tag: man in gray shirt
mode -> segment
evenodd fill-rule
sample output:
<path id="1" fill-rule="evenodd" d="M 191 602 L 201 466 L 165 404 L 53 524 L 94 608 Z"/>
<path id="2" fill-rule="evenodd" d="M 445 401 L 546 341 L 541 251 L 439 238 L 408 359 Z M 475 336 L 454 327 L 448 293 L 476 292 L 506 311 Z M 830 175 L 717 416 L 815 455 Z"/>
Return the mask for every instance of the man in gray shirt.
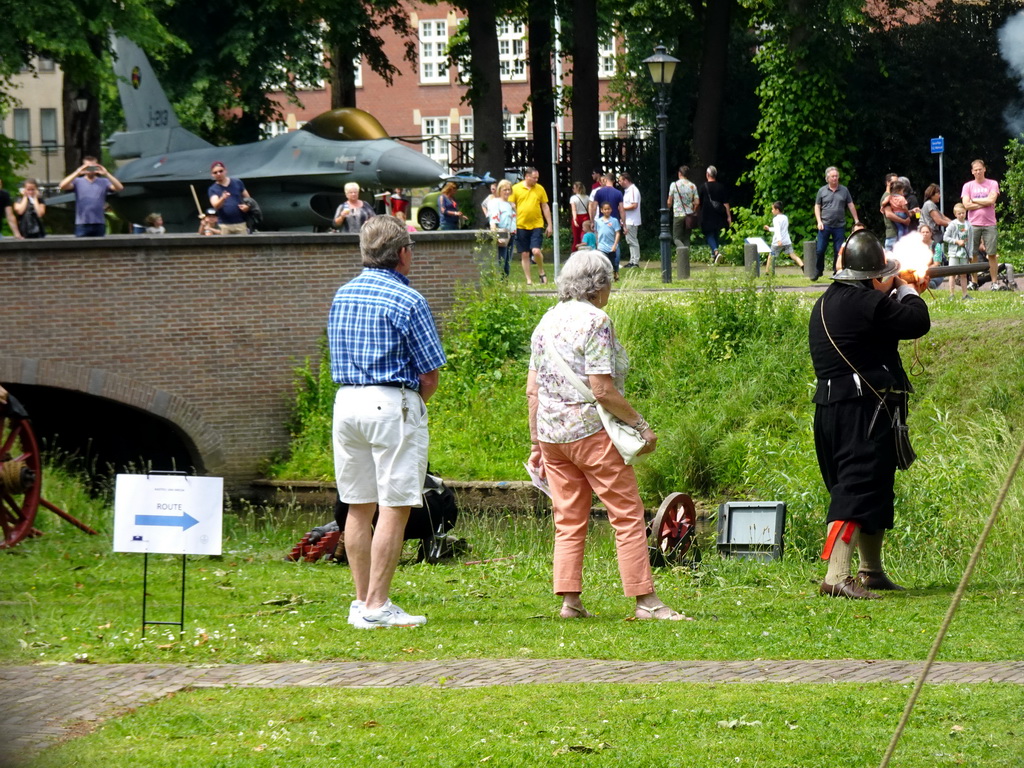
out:
<path id="1" fill-rule="evenodd" d="M 817 280 L 824 272 L 826 246 L 831 236 L 833 249 L 833 267 L 841 244 L 845 241 L 845 214 L 848 207 L 856 225 L 858 218 L 857 212 L 849 190 L 844 186 L 839 184 L 839 173 L 837 167 L 828 167 L 825 172 L 826 184 L 819 189 L 816 195 L 814 209 L 818 231 L 816 247 L 816 270 L 812 280 Z"/>

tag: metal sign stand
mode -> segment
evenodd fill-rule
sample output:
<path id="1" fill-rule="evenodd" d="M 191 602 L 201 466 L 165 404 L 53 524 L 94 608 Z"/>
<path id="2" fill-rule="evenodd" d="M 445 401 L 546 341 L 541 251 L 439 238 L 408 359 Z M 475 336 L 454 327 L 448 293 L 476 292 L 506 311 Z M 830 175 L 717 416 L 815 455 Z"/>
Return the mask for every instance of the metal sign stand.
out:
<path id="1" fill-rule="evenodd" d="M 147 614 L 148 556 L 149 552 L 144 552 L 144 559 L 142 602 L 142 620 L 141 637 L 145 637 L 147 625 L 174 625 L 179 626 L 179 636 L 184 634 L 185 611 L 186 569 L 187 555 L 183 553 L 181 557 L 181 580 L 179 621 L 147 621 Z M 188 476 L 184 471 L 150 471 L 146 475 L 167 475 Z"/>
<path id="2" fill-rule="evenodd" d="M 187 554 L 181 554 L 181 564 L 180 617 L 179 621 L 150 621 L 146 619 L 147 611 L 148 553 L 144 553 L 143 591 L 142 598 L 142 626 L 141 635 L 144 639 L 146 632 L 146 627 L 150 625 L 179 625 L 179 636 L 184 634 L 185 611 L 186 571 Z"/>

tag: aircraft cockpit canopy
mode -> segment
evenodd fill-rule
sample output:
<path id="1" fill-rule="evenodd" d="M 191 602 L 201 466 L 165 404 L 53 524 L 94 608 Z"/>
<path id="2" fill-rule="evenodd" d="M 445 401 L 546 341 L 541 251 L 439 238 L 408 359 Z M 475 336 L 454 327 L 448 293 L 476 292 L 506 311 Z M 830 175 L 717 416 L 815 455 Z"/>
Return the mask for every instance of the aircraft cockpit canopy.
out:
<path id="1" fill-rule="evenodd" d="M 356 108 L 339 108 L 322 113 L 305 124 L 302 129 L 313 133 L 323 139 L 344 141 L 386 139 L 390 137 L 376 118 L 364 111 Z"/>

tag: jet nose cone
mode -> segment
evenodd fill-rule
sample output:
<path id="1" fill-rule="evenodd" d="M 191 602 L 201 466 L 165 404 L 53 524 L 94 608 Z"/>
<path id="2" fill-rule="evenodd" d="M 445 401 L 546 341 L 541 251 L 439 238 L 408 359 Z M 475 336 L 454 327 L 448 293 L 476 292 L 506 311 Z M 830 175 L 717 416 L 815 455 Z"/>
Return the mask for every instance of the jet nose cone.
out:
<path id="1" fill-rule="evenodd" d="M 397 144 L 382 154 L 378 164 L 378 176 L 380 184 L 385 187 L 418 187 L 435 185 L 446 172 L 440 165 L 425 155 L 412 149 Z"/>

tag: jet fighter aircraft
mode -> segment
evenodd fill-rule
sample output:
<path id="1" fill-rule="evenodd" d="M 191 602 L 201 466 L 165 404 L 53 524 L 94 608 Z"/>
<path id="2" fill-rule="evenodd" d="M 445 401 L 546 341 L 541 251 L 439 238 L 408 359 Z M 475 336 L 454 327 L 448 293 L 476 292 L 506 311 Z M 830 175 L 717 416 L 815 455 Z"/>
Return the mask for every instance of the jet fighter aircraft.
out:
<path id="1" fill-rule="evenodd" d="M 181 126 L 143 51 L 126 38 L 115 38 L 115 69 L 127 130 L 110 137 L 110 152 L 115 159 L 138 158 L 114 171 L 126 189 L 108 199 L 117 214 L 128 221 L 141 222 L 149 212 L 160 211 L 169 232 L 194 232 L 197 226 L 196 197 L 201 208 L 208 207 L 209 168 L 214 161 L 224 162 L 231 177 L 242 179 L 264 215 L 261 229 L 321 231 L 330 227 L 335 209 L 344 201 L 343 186 L 352 180 L 367 189 L 432 186 L 447 175 L 445 169 L 424 154 L 393 141 L 374 117 L 355 108 L 326 111 L 298 130 L 251 144 L 215 147 Z"/>

